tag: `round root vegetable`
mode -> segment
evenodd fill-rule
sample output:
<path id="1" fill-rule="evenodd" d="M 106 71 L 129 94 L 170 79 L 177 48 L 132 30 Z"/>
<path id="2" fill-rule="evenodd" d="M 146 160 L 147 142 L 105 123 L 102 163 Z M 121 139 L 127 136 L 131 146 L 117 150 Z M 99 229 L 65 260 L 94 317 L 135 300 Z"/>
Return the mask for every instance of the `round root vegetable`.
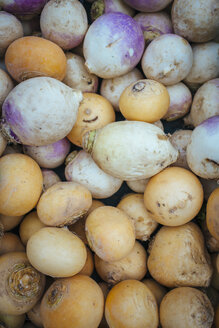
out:
<path id="1" fill-rule="evenodd" d="M 41 171 L 39 166 L 33 159 L 26 155 L 22 154 L 9 154 L 0 158 L 0 200 L 1 198 L 0 207 L 0 213 L 4 215 L 13 216 L 20 216 L 25 214 L 31 210 L 35 207 L 40 197 L 42 190 L 43 179 Z"/>
<path id="2" fill-rule="evenodd" d="M 18 142 L 25 145 L 40 146 L 51 144 L 65 137 L 71 130 L 77 118 L 79 104 L 83 97 L 81 91 L 77 90 L 74 90 L 63 83 L 50 77 L 35 77 L 22 82 L 15 87 L 9 94 L 5 100 L 2 109 L 2 131 L 10 140 Z"/>
<path id="3" fill-rule="evenodd" d="M 191 138 L 192 131 L 191 130 L 187 130 L 179 129 L 181 130 L 176 130 L 170 137 L 170 141 L 177 150 L 178 150 L 179 154 L 178 158 L 176 161 L 173 165 L 174 166 L 182 167 L 186 169 L 189 169 L 186 158 L 186 149 L 189 142 Z"/>
<path id="4" fill-rule="evenodd" d="M 23 146 L 23 152 L 32 158 L 38 163 L 40 167 L 45 168 L 55 168 L 59 166 L 64 163 L 64 161 L 70 150 L 70 143 L 67 138 L 64 138 L 52 144 L 41 146 Z"/>
<path id="5" fill-rule="evenodd" d="M 160 322 L 163 328 L 175 328 L 176 326 L 180 328 L 185 328 L 189 327 L 198 328 L 211 328 L 212 326 L 214 315 L 214 311 L 211 303 L 209 299 L 206 294 L 197 289 L 189 287 L 180 287 L 172 290 L 167 293 L 164 297 L 161 303 L 160 308 Z"/>
<path id="6" fill-rule="evenodd" d="M 23 37 L 23 28 L 21 22 L 13 15 L 5 11 L 0 11 L 0 57 L 3 56 L 6 50 L 11 43 L 15 40 L 19 38 Z M 2 2 L 4 2 L 5 1 L 1 1 L 1 8 L 2 6 Z"/>
<path id="7" fill-rule="evenodd" d="M 83 148 L 90 153 L 95 162 L 102 170 L 111 175 L 126 181 L 140 179 L 148 178 L 159 172 L 169 165 L 175 162 L 179 152 L 173 147 L 165 134 L 161 129 L 154 125 L 146 122 L 130 121 L 116 121 L 118 122 L 111 123 L 102 128 L 86 133 L 83 138 Z"/>
<path id="8" fill-rule="evenodd" d="M 206 222 L 206 220 L 203 220 L 201 223 L 201 228 L 204 236 L 205 242 L 207 248 L 210 253 L 215 253 L 219 252 L 219 241 L 212 236 L 208 229 Z"/>
<path id="9" fill-rule="evenodd" d="M 145 76 L 149 79 L 155 80 L 166 85 L 171 85 L 176 84 L 183 80 L 188 74 L 192 66 L 193 59 L 193 55 L 191 46 L 185 39 L 178 35 L 174 34 L 165 34 L 156 38 L 149 44 L 144 53 L 141 61 L 141 65 Z"/>
<path id="10" fill-rule="evenodd" d="M 10 232 L 6 232 L 1 239 L 0 248 L 0 255 L 2 255 L 11 252 L 20 252 L 25 251 L 25 248 L 20 239 L 16 234 Z"/>
<path id="11" fill-rule="evenodd" d="M 90 213 L 87 218 L 85 224 L 85 231 L 86 235 L 89 245 L 94 252 L 99 257 L 103 260 L 108 262 L 117 261 L 125 257 L 130 253 L 134 246 L 135 242 L 135 232 L 133 224 L 126 213 L 123 212 L 123 211 L 112 206 L 103 206 L 97 208 Z"/>
<path id="12" fill-rule="evenodd" d="M 218 32 L 219 25 L 218 4 L 218 0 L 193 0 L 192 2 L 189 0 L 175 0 L 173 4 L 172 9 L 171 15 L 174 33 L 180 35 L 188 40 L 192 42 L 200 42 L 198 43 L 206 42 L 215 38 Z"/>
<path id="13" fill-rule="evenodd" d="M 165 86 L 158 82 L 153 80 L 146 79 L 142 79 L 132 83 L 127 87 L 125 88 L 120 97 L 119 102 L 119 106 L 120 110 L 123 115 L 127 120 L 144 121 L 149 123 L 153 123 L 162 118 L 166 114 L 169 107 L 170 101 L 169 94 Z"/>
<path id="14" fill-rule="evenodd" d="M 12 89 L 13 89 L 14 85 L 13 81 L 12 80 L 8 74 L 7 72 L 6 72 L 2 69 L 0 69 L 0 108 L 1 108 L 4 101 L 7 96 Z"/>
<path id="15" fill-rule="evenodd" d="M 0 215 L 0 225 L 2 225 L 4 230 L 5 231 L 9 231 L 16 227 L 20 222 L 22 220 L 23 216 L 9 216 L 1 214 Z"/>
<path id="16" fill-rule="evenodd" d="M 108 262 L 103 260 L 96 255 L 94 256 L 95 264 L 95 268 L 98 274 L 102 279 L 108 283 L 113 285 L 121 281 L 129 279 L 134 279 L 139 280 L 143 279 L 147 271 L 147 263 L 146 265 L 147 257 L 146 251 L 144 248 L 137 240 L 134 246 L 130 253 L 125 257 L 118 261 Z"/>
<path id="17" fill-rule="evenodd" d="M 127 73 L 118 77 L 117 77 L 110 79 L 103 79 L 101 83 L 100 92 L 100 94 L 104 97 L 109 100 L 113 107 L 116 111 L 119 111 L 119 99 L 123 91 L 128 85 L 141 79 L 143 79 L 143 75 L 141 72 L 138 68 L 134 68 L 134 69 Z"/>
<path id="18" fill-rule="evenodd" d="M 87 245 L 88 245 L 88 243 L 85 232 L 85 224 L 87 216 L 95 209 L 99 207 L 104 206 L 104 203 L 100 201 L 92 199 L 92 204 L 85 216 L 81 218 L 77 221 L 71 225 L 68 226 L 69 230 L 73 232 L 75 234 Z"/>
<path id="19" fill-rule="evenodd" d="M 75 182 L 69 182 L 63 181 L 55 184 L 46 190 L 41 196 L 37 205 L 37 213 L 40 219 L 45 225 L 52 226 L 59 226 L 59 227 L 72 224 L 76 221 L 81 217 L 86 214 L 92 203 L 92 196 L 89 190 L 85 187 Z"/>
<path id="20" fill-rule="evenodd" d="M 144 38 L 142 30 L 136 21 L 128 15 L 118 12 L 105 14 L 96 19 L 90 26 L 85 36 L 83 47 L 84 56 L 86 61 L 85 64 L 89 71 L 102 78 L 113 78 L 127 73 L 133 69 L 139 62 L 144 50 Z M 94 43 L 95 45 L 95 53 L 94 50 Z"/>
<path id="21" fill-rule="evenodd" d="M 61 180 L 57 173 L 52 170 L 46 169 L 42 169 L 43 181 L 43 192 L 44 192 L 50 187 L 56 183 L 61 181 Z"/>
<path id="22" fill-rule="evenodd" d="M 49 288 L 44 295 L 41 304 L 41 312 L 43 324 L 43 327 L 48 328 L 67 328 L 71 327 L 84 328 L 97 328 L 103 316 L 104 304 L 104 299 L 102 291 L 98 284 L 91 278 L 85 275 L 78 275 L 68 278 L 56 280 Z"/>
<path id="23" fill-rule="evenodd" d="M 205 247 L 204 239 L 201 231 L 198 226 L 191 222 L 184 225 L 176 227 L 167 227 L 163 226 L 156 235 L 150 246 L 150 251 L 147 264 L 148 265 L 148 269 L 152 277 L 159 283 L 165 286 L 170 287 L 190 286 L 193 287 L 205 287 L 209 286 L 211 278 L 213 272 L 209 255 Z"/>
<path id="24" fill-rule="evenodd" d="M 36 327 L 43 328 L 43 325 L 40 311 L 41 301 L 40 301 L 35 304 L 35 305 L 31 310 L 27 312 L 27 316 L 28 318 Z"/>
<path id="25" fill-rule="evenodd" d="M 79 151 L 80 152 L 74 151 L 66 158 L 67 164 L 65 168 L 65 176 L 67 181 L 72 181 L 76 182 L 85 187 L 90 191 L 93 197 L 99 199 L 106 198 L 111 196 L 118 191 L 121 186 L 123 182 L 122 180 L 114 177 L 106 173 L 98 167 L 92 158 L 90 154 L 89 154 L 83 150 Z"/>
<path id="26" fill-rule="evenodd" d="M 150 179 L 143 179 L 139 180 L 127 181 L 126 182 L 129 188 L 133 191 L 137 193 L 144 193 L 146 186 L 149 180 Z"/>
<path id="27" fill-rule="evenodd" d="M 186 77 L 184 81 L 186 82 L 184 83 L 199 83 L 201 84 L 213 79 L 217 78 L 219 74 L 219 44 L 215 42 L 208 42 L 206 43 L 196 44 L 192 46 L 193 54 L 193 64 L 191 69 L 189 73 Z"/>
<path id="28" fill-rule="evenodd" d="M 7 141 L 3 136 L 1 132 L 0 133 L 0 157 L 1 157 L 5 150 L 7 145 Z"/>
<path id="29" fill-rule="evenodd" d="M 96 0 L 92 3 L 90 13 L 92 21 L 93 21 L 103 14 L 106 14 L 112 12 L 120 12 L 128 15 L 132 17 L 134 16 L 135 10 L 126 4 L 124 1 L 120 0 Z"/>
<path id="30" fill-rule="evenodd" d="M 82 269 L 85 264 L 87 255 L 86 248 L 83 242 L 75 235 L 71 232 L 64 228 L 48 227 L 44 227 L 33 234 L 29 239 L 26 246 L 27 256 L 31 264 L 39 271 L 47 275 L 54 277 L 69 277 L 74 275 L 78 273 Z"/>
<path id="31" fill-rule="evenodd" d="M 134 8 L 139 11 L 146 12 L 156 12 L 161 10 L 168 6 L 172 1 L 172 0 L 152 0 L 141 1 L 143 0 L 125 0 L 125 1 L 130 7 Z"/>
<path id="32" fill-rule="evenodd" d="M 187 156 L 187 162 L 190 169 L 197 175 L 203 178 L 208 179 L 219 179 L 219 154 L 218 150 L 219 138 L 219 115 L 210 118 L 206 120 L 196 127 L 192 132 L 191 138 L 187 146 L 186 154 Z"/>
<path id="33" fill-rule="evenodd" d="M 136 239 L 140 240 L 145 241 L 149 239 L 151 234 L 154 232 L 158 225 L 157 221 L 155 221 L 151 215 L 147 210 L 145 207 L 144 203 L 143 194 L 130 194 L 132 195 L 127 195 L 123 198 L 122 199 L 116 207 L 124 211 L 131 219 L 132 220 L 135 227 L 135 233 Z"/>
<path id="34" fill-rule="evenodd" d="M 87 256 L 85 264 L 81 271 L 80 270 L 79 274 L 88 275 L 86 276 L 91 276 L 94 270 L 94 260 L 93 255 L 89 248 L 86 245 L 87 255 Z"/>
<path id="35" fill-rule="evenodd" d="M 24 314 L 16 315 L 12 315 L 0 313 L 0 323 L 1 327 L 6 328 L 22 328 L 24 327 L 24 323 L 26 318 L 26 315 Z"/>
<path id="36" fill-rule="evenodd" d="M 161 224 L 169 226 L 177 226 L 182 225 L 192 220 L 199 212 L 202 206 L 204 197 L 203 188 L 201 183 L 194 173 L 180 167 L 170 167 L 165 169 L 151 178 L 146 187 L 144 194 L 144 203 L 147 210 L 151 215 L 154 220 Z"/>
<path id="37" fill-rule="evenodd" d="M 159 284 L 153 279 L 145 279 L 141 281 L 150 289 L 150 290 L 153 294 L 156 300 L 158 306 L 160 306 L 160 304 L 164 296 L 167 292 L 167 289 Z"/>
<path id="38" fill-rule="evenodd" d="M 24 245 L 26 245 L 29 238 L 36 232 L 42 228 L 46 226 L 40 221 L 36 211 L 33 211 L 25 216 L 21 223 L 19 227 L 19 233 L 21 240 Z"/>
<path id="39" fill-rule="evenodd" d="M 39 272 L 33 267 L 30 264 L 25 253 L 26 252 L 11 252 L 1 256 L 0 259 L 1 292 L 0 295 L 0 312 L 5 314 L 18 315 L 23 314 L 30 310 L 37 302 L 41 297 L 43 293 L 45 284 L 45 276 Z"/>
<path id="40" fill-rule="evenodd" d="M 115 113 L 111 104 L 107 99 L 102 96 L 95 93 L 83 93 L 83 99 L 79 106 L 77 118 L 76 122 L 70 132 L 67 136 L 70 141 L 77 146 L 82 147 L 82 140 L 83 134 L 88 131 L 100 128 L 110 123 L 115 121 Z"/>
<path id="41" fill-rule="evenodd" d="M 98 78 L 96 75 L 89 73 L 86 67 L 85 66 L 85 62 L 84 58 L 76 54 L 70 53 L 72 52 L 67 52 L 66 55 L 67 61 L 67 65 L 66 74 L 63 80 L 63 83 L 74 89 L 77 89 L 82 91 L 83 92 L 97 92 L 98 86 Z"/>
<path id="42" fill-rule="evenodd" d="M 191 108 L 189 115 L 185 117 L 184 122 L 185 124 L 190 125 L 197 126 L 205 120 L 213 116 L 218 115 L 219 115 L 219 95 L 218 91 L 219 87 L 219 79 L 213 79 L 203 84 L 197 91 L 194 96 Z"/>
<path id="43" fill-rule="evenodd" d="M 40 76 L 48 76 L 55 79 L 62 80 L 66 73 L 66 58 L 64 53 L 60 47 L 54 43 L 50 41 L 40 37 L 34 36 L 25 36 L 27 37 L 20 38 L 11 43 L 6 52 L 5 57 L 5 62 L 7 69 L 10 74 L 17 82 L 21 82 L 27 79 Z"/>
<path id="44" fill-rule="evenodd" d="M 219 187 L 212 192 L 208 199 L 206 207 L 206 219 L 207 227 L 210 233 L 215 239 L 219 241 Z"/>
<path id="45" fill-rule="evenodd" d="M 46 2 L 46 0 L 24 0 L 20 1 L 16 0 L 1 0 L 1 8 L 6 11 L 18 16 L 19 16 L 23 19 L 30 19 L 34 16 L 39 14 L 44 6 Z"/>
<path id="46" fill-rule="evenodd" d="M 173 30 L 171 21 L 169 16 L 166 12 L 146 13 L 141 12 L 139 13 L 138 13 L 133 17 L 140 25 L 142 29 L 144 36 L 146 44 L 147 44 L 157 37 L 161 35 L 166 34 L 173 33 Z"/>
<path id="47" fill-rule="evenodd" d="M 64 49 L 71 49 L 79 45 L 82 41 L 84 37 L 88 27 L 88 21 L 86 11 L 84 7 L 80 1 L 76 0 L 63 0 L 61 1 L 51 0 L 46 3 L 41 13 L 40 20 L 40 27 L 42 32 L 42 36 L 46 39 L 48 39 L 54 42 Z"/>
<path id="48" fill-rule="evenodd" d="M 181 82 L 171 86 L 167 86 L 167 90 L 169 94 L 170 100 L 170 104 L 167 112 L 163 117 L 164 120 L 168 121 L 172 121 L 180 118 L 187 114 L 189 110 L 192 103 L 192 95 L 189 89 L 186 85 Z"/>
<path id="49" fill-rule="evenodd" d="M 125 280 L 115 285 L 109 292 L 106 299 L 105 310 L 105 314 L 106 320 L 109 326 L 115 328 L 133 328 L 131 327 L 140 328 L 142 327 L 147 328 L 157 328 L 159 323 L 158 314 L 158 310 L 155 298 L 149 288 L 143 283 L 137 280 Z"/>

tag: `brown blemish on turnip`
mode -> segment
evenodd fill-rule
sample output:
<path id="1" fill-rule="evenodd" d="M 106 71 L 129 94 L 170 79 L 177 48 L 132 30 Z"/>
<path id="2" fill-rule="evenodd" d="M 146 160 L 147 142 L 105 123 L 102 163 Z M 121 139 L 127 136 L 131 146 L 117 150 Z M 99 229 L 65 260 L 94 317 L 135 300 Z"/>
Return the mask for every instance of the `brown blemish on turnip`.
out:
<path id="1" fill-rule="evenodd" d="M 168 137 L 164 135 L 158 134 L 157 133 L 157 138 L 160 140 L 168 140 Z"/>

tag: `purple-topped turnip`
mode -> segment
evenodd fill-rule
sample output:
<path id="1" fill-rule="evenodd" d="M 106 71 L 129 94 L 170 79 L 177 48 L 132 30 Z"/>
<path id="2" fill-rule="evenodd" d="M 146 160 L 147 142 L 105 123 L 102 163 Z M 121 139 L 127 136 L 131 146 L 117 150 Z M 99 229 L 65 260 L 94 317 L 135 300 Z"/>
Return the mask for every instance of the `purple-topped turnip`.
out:
<path id="1" fill-rule="evenodd" d="M 129 6 L 122 0 L 96 0 L 92 3 L 91 10 L 91 16 L 92 22 L 100 16 L 107 13 L 114 12 L 121 12 L 130 16 L 133 17 L 135 13 L 135 10 Z"/>
<path id="2" fill-rule="evenodd" d="M 156 38 L 149 44 L 144 53 L 142 59 L 141 63 L 143 71 L 147 78 L 150 79 L 155 80 L 166 85 L 172 85 L 177 83 L 183 80 L 188 74 L 192 66 L 193 59 L 193 55 L 191 46 L 185 39 L 180 36 L 173 34 L 165 34 Z"/>
<path id="3" fill-rule="evenodd" d="M 218 0 L 174 0 L 171 13 L 174 32 L 192 42 L 205 42 L 209 41 L 213 39 L 218 35 L 219 25 L 219 4 Z"/>
<path id="4" fill-rule="evenodd" d="M 45 5 L 47 1 L 48 0 L 1 0 L 0 3 L 2 10 L 6 11 L 22 18 L 23 19 L 30 19 L 34 16 L 39 14 Z"/>
<path id="5" fill-rule="evenodd" d="M 65 137 L 71 130 L 76 121 L 79 104 L 83 97 L 82 92 L 78 90 L 74 90 L 63 83 L 53 78 L 47 77 L 36 77 L 24 81 L 19 84 L 9 93 L 4 102 L 2 108 L 2 113 L 1 128 L 3 133 L 10 141 L 32 146 L 41 146 L 53 143 Z"/>
<path id="6" fill-rule="evenodd" d="M 31 157 L 38 163 L 40 167 L 45 168 L 55 168 L 63 164 L 66 157 L 70 150 L 70 143 L 68 139 L 64 138 L 52 144 L 41 146 L 23 146 L 23 152 Z"/>
<path id="7" fill-rule="evenodd" d="M 139 62 L 144 50 L 144 38 L 142 30 L 136 21 L 128 15 L 119 12 L 103 14 L 91 24 L 85 36 L 83 47 L 84 56 L 86 61 L 85 64 L 89 71 L 103 78 L 113 78 L 127 73 L 133 69 Z"/>
<path id="8" fill-rule="evenodd" d="M 219 115 L 210 118 L 206 120 L 200 124 L 193 130 L 190 141 L 187 147 L 187 162 L 190 168 L 194 173 L 200 177 L 207 179 L 219 179 L 219 153 L 218 149 L 219 141 Z"/>
<path id="9" fill-rule="evenodd" d="M 61 181 L 61 180 L 57 173 L 54 171 L 50 169 L 42 169 L 43 181 L 43 192 L 44 192 L 50 187 L 56 183 Z"/>
<path id="10" fill-rule="evenodd" d="M 88 27 L 88 23 L 87 14 L 85 9 L 81 3 L 77 0 L 50 0 L 44 7 L 41 13 L 40 20 L 40 25 L 43 37 L 50 40 L 57 44 L 64 49 L 71 49 L 79 45 L 82 41 L 84 37 Z"/>
<path id="11" fill-rule="evenodd" d="M 145 13 L 141 12 L 141 13 L 136 14 L 133 18 L 138 22 L 142 29 L 146 43 L 147 44 L 148 43 L 157 37 L 161 35 L 166 34 L 173 33 L 173 30 L 171 20 L 169 16 L 166 12 L 149 13 Z"/>
<path id="12" fill-rule="evenodd" d="M 130 7 L 134 8 L 139 11 L 146 12 L 155 12 L 160 11 L 169 5 L 172 1 L 173 0 L 125 0 L 125 1 Z"/>

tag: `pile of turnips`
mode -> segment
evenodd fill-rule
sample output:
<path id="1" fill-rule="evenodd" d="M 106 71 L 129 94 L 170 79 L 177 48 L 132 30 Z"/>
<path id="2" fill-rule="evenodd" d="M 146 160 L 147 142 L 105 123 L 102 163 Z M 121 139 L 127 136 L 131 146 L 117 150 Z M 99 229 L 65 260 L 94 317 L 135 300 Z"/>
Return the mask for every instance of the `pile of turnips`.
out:
<path id="1" fill-rule="evenodd" d="M 0 278 L 0 326 L 6 328 L 159 328 L 219 328 L 219 5 L 218 0 L 7 0 L 0 0 Z"/>

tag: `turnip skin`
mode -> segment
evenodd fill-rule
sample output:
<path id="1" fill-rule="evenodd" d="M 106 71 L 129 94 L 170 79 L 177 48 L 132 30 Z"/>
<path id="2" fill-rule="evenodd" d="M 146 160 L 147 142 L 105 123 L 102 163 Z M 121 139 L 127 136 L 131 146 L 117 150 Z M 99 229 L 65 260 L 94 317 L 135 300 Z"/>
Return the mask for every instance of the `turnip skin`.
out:
<path id="1" fill-rule="evenodd" d="M 47 145 L 57 141 L 65 137 L 70 131 L 76 121 L 79 104 L 83 97 L 81 91 L 72 89 L 61 82 L 55 79 L 48 77 L 35 77 L 22 82 L 15 87 L 8 95 L 3 104 L 2 111 L 2 129 L 4 130 L 3 134 L 7 135 L 16 141 L 25 145 L 40 146 Z"/>
<path id="2" fill-rule="evenodd" d="M 133 17 L 135 13 L 135 10 L 129 6 L 122 0 L 97 0 L 93 2 L 91 6 L 91 13 L 90 13 L 92 21 L 93 21 L 99 17 L 100 16 L 107 13 L 114 12 L 121 12 L 130 16 Z"/>
<path id="3" fill-rule="evenodd" d="M 0 69 L 0 113 L 1 111 L 1 107 L 5 99 L 11 90 L 13 89 L 14 85 L 14 84 L 8 73 L 6 72 L 2 69 Z"/>
<path id="4" fill-rule="evenodd" d="M 42 169 L 43 181 L 43 192 L 44 192 L 50 187 L 54 184 L 61 181 L 60 177 L 58 175 L 55 171 L 48 169 Z"/>
<path id="5" fill-rule="evenodd" d="M 176 130 L 170 137 L 170 141 L 173 145 L 179 152 L 179 155 L 176 162 L 172 164 L 172 166 L 176 166 L 186 168 L 184 169 L 189 169 L 186 158 L 186 149 L 189 142 L 191 138 L 192 132 L 192 130 L 188 130 L 180 129 L 181 130 Z"/>
<path id="6" fill-rule="evenodd" d="M 0 157 L 1 157 L 6 148 L 7 144 L 7 140 L 3 137 L 2 133 L 0 131 Z"/>
<path id="7" fill-rule="evenodd" d="M 179 153 L 171 144 L 167 137 L 161 129 L 152 124 L 143 122 L 131 121 L 120 121 L 118 122 L 110 123 L 101 129 L 95 130 L 84 135 L 83 140 L 83 148 L 89 152 L 97 164 L 102 170 L 111 175 L 126 181 L 146 178 L 150 177 L 159 172 L 167 166 L 175 162 Z"/>
<path id="8" fill-rule="evenodd" d="M 12 315 L 0 313 L 0 322 L 2 327 L 11 328 L 23 328 L 26 319 L 26 315 L 24 314 L 16 315 Z"/>
<path id="9" fill-rule="evenodd" d="M 207 179 L 219 179 L 219 154 L 218 150 L 219 138 L 219 114 L 204 121 L 195 128 L 192 132 L 191 138 L 188 144 L 186 152 L 187 161 L 188 165 L 193 172 L 200 177 Z"/>
<path id="10" fill-rule="evenodd" d="M 2 9 L 8 12 L 23 18 L 24 19 L 30 19 L 34 16 L 40 13 L 42 9 L 46 3 L 47 0 L 30 0 L 32 1 L 26 0 L 15 0 L 11 1 L 5 0 L 1 0 L 1 5 Z"/>
<path id="11" fill-rule="evenodd" d="M 139 11 L 146 12 L 157 12 L 163 9 L 169 5 L 172 1 L 172 0 L 133 0 L 125 0 L 125 1 L 130 7 L 134 8 Z"/>

